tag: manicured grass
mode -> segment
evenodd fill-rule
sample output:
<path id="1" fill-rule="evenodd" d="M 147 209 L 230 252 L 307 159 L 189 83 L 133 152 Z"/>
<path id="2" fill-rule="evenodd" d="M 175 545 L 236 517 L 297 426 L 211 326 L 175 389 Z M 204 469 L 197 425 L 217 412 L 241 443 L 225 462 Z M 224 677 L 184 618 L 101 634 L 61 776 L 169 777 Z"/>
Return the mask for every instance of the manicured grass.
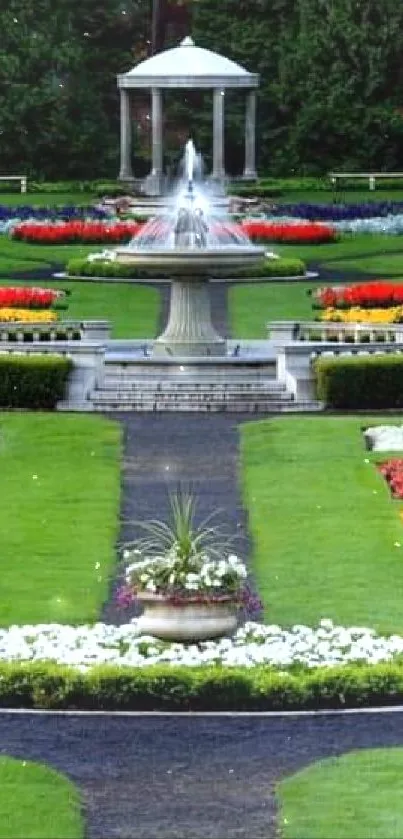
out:
<path id="1" fill-rule="evenodd" d="M 148 287 L 136 284 L 129 284 L 80 282 L 63 280 L 57 281 L 45 279 L 40 283 L 48 288 L 66 289 L 71 291 L 71 295 L 67 297 L 68 309 L 59 312 L 59 320 L 74 319 L 108 319 L 111 324 L 113 338 L 151 338 L 156 336 L 161 297 L 158 288 Z M 0 280 L 0 286 L 17 284 L 15 280 Z M 38 285 L 38 281 L 18 281 L 18 285 Z"/>
<path id="2" fill-rule="evenodd" d="M 0 839 L 81 839 L 85 836 L 79 796 L 74 784 L 60 773 L 46 766 L 28 761 L 4 757 L 0 757 Z"/>
<path id="3" fill-rule="evenodd" d="M 30 270 L 36 270 L 40 268 L 48 268 L 54 264 L 65 265 L 72 258 L 83 258 L 88 254 L 103 250 L 104 245 L 44 245 L 28 243 L 14 240 L 5 234 L 0 234 L 0 273 Z"/>
<path id="4" fill-rule="evenodd" d="M 267 336 L 266 323 L 271 320 L 312 320 L 315 316 L 307 291 L 324 284 L 321 279 L 304 283 L 293 283 L 282 281 L 276 283 L 240 284 L 231 287 L 229 291 L 229 313 L 232 333 L 235 338 L 263 338 Z M 338 243 L 315 246 L 272 246 L 279 255 L 286 257 L 300 257 L 309 264 L 316 263 L 340 272 L 349 271 L 366 271 L 382 278 L 382 271 L 403 275 L 403 242 L 397 237 L 360 235 L 362 236 L 343 236 Z M 344 279 L 336 282 L 348 282 L 348 277 Z M 400 249 L 401 253 L 389 253 Z"/>
<path id="5" fill-rule="evenodd" d="M 310 766 L 280 783 L 278 793 L 281 806 L 279 816 L 280 835 L 285 839 L 400 839 L 403 835 L 403 798 L 402 793 L 403 749 L 399 748 L 364 750 L 321 761 Z"/>
<path id="6" fill-rule="evenodd" d="M 267 283 L 237 285 L 230 288 L 228 298 L 231 333 L 235 338 L 253 339 L 267 338 L 267 330 L 266 325 L 269 321 L 282 320 L 312 320 L 316 314 L 312 309 L 311 297 L 307 294 L 309 290 L 323 285 L 323 282 L 311 281 L 304 282 L 287 282 L 283 281 Z"/>
<path id="7" fill-rule="evenodd" d="M 81 415 L 2 413 L 0 420 L 0 531 L 2 535 L 0 562 L 2 589 L 0 601 L 0 625 L 48 622 L 81 623 L 97 619 L 103 602 L 107 598 L 109 578 L 114 568 L 120 494 L 120 429 L 116 423 L 99 417 Z"/>
<path id="8" fill-rule="evenodd" d="M 389 190 L 380 188 L 373 191 L 364 188 L 356 191 L 348 190 L 341 188 L 336 190 L 331 189 L 314 191 L 310 190 L 303 191 L 293 190 L 284 191 L 282 195 L 272 200 L 277 204 L 305 203 L 322 204 L 341 203 L 345 204 L 352 203 L 369 203 L 372 201 L 403 201 L 403 190 Z M 266 200 L 270 203 L 270 198 Z"/>
<path id="9" fill-rule="evenodd" d="M 399 277 L 403 277 L 403 245 L 401 252 L 394 254 L 387 254 L 379 256 L 362 257 L 359 259 L 348 259 L 341 262 L 327 262 L 324 267 L 337 270 L 350 271 L 359 271 L 376 274 L 381 277 L 385 274 L 393 275 Z"/>
<path id="10" fill-rule="evenodd" d="M 99 202 L 99 198 L 90 193 L 80 191 L 77 193 L 72 192 L 60 193 L 41 193 L 29 192 L 25 194 L 18 192 L 4 193 L 0 192 L 0 205 L 13 206 L 24 206 L 22 205 L 43 206 L 90 205 Z"/>
<path id="11" fill-rule="evenodd" d="M 354 259 L 358 263 L 362 258 L 366 259 L 385 254 L 399 252 L 403 253 L 403 242 L 402 237 L 379 234 L 342 234 L 337 242 L 317 245 L 273 245 L 273 249 L 282 256 L 298 257 L 309 263 L 317 263 L 321 264 L 337 262 L 337 267 L 344 271 L 344 265 L 346 260 Z"/>
<path id="12" fill-rule="evenodd" d="M 401 592 L 403 584 L 403 524 L 399 517 L 400 503 L 391 500 L 388 487 L 371 461 L 386 459 L 388 455 L 373 455 L 365 452 L 360 428 L 371 424 L 402 423 L 402 417 L 371 417 L 289 416 L 276 419 L 243 425 L 241 431 L 241 456 L 245 503 L 249 513 L 250 527 L 254 545 L 253 562 L 258 589 L 264 601 L 266 621 L 286 626 L 297 624 L 316 625 L 321 618 L 329 618 L 342 625 L 362 625 L 372 627 L 381 632 L 402 632 Z"/>

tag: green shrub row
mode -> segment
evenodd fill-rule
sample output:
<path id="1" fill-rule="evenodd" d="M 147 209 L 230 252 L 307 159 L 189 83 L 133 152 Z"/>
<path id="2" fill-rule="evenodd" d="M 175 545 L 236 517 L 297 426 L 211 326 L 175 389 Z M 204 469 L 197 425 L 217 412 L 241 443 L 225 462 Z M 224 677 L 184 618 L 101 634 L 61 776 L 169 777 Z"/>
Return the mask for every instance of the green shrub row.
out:
<path id="1" fill-rule="evenodd" d="M 94 180 L 79 180 L 50 182 L 28 181 L 28 192 L 33 193 L 53 194 L 64 193 L 89 193 L 101 197 L 105 195 L 112 196 L 127 195 L 127 187 L 116 181 L 112 180 L 108 181 Z"/>
<path id="2" fill-rule="evenodd" d="M 85 672 L 49 663 L 1 662 L 0 667 L 0 707 L 103 710 L 248 711 L 281 711 L 359 707 L 401 704 L 403 700 L 403 664 L 394 663 L 345 665 L 332 668 L 321 668 L 293 673 L 281 673 L 270 668 L 223 668 L 216 666 L 199 668 L 159 665 L 140 668 L 124 668 L 108 665 L 93 668 Z"/>
<path id="3" fill-rule="evenodd" d="M 319 358 L 314 363 L 318 399 L 324 402 L 326 406 L 338 409 L 397 409 L 403 407 L 403 356 L 386 354 L 381 355 L 329 358 Z"/>
<path id="4" fill-rule="evenodd" d="M 63 357 L 48 355 L 30 355 L 23 356 L 9 355 L 0 357 L 0 407 L 4 409 L 15 408 L 52 410 L 58 401 L 64 398 L 68 376 L 72 366 L 71 360 Z"/>
<path id="5" fill-rule="evenodd" d="M 110 277 L 126 279 L 146 279 L 151 275 L 156 279 L 169 279 L 171 275 L 167 272 L 161 272 L 154 269 L 147 270 L 143 269 L 137 269 L 133 266 L 113 261 L 91 261 L 84 259 L 73 259 L 67 263 L 67 273 L 73 277 L 83 276 L 90 277 Z M 298 259 L 280 259 L 267 259 L 260 265 L 254 268 L 249 268 L 245 271 L 239 272 L 234 272 L 233 276 L 256 277 L 275 277 L 300 276 L 305 273 L 306 267 L 303 261 Z"/>

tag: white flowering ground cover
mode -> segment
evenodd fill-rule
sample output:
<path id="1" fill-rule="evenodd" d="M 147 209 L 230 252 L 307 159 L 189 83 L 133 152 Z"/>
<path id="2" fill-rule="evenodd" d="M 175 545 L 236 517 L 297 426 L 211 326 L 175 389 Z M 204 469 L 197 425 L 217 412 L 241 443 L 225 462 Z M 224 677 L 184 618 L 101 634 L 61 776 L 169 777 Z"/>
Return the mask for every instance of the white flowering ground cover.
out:
<path id="1" fill-rule="evenodd" d="M 403 451 L 403 426 L 382 425 L 368 428 L 365 430 L 364 435 L 368 440 L 373 451 Z"/>
<path id="2" fill-rule="evenodd" d="M 298 664 L 308 668 L 338 665 L 349 662 L 375 663 L 400 659 L 403 653 L 403 636 L 380 637 L 374 630 L 363 627 L 343 627 L 334 625 L 331 620 L 323 619 L 316 629 L 298 624 L 288 631 L 278 626 L 249 622 L 240 627 L 233 637 L 187 645 L 163 642 L 149 636 L 140 636 L 136 619 L 121 626 L 100 623 L 75 627 L 61 624 L 48 624 L 16 626 L 0 630 L 0 661 L 49 661 L 86 670 L 96 665 L 109 664 L 124 667 L 140 667 L 158 664 L 197 666 L 216 665 L 252 667 L 256 665 L 268 665 L 284 669 Z"/>

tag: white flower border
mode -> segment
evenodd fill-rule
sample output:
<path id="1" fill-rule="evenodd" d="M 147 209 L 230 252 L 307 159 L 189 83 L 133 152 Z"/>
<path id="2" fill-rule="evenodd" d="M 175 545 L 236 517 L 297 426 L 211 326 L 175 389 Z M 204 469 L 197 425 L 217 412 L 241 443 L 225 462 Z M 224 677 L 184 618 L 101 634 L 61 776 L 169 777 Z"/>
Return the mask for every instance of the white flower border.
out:
<path id="1" fill-rule="evenodd" d="M 351 662 L 375 663 L 403 659 L 403 636 L 381 637 L 374 630 L 363 627 L 344 627 L 335 625 L 328 619 L 321 620 L 317 629 L 298 624 L 288 630 L 276 625 L 266 625 L 250 622 L 239 628 L 233 637 L 187 645 L 179 643 L 166 643 L 149 636 L 141 636 L 137 625 L 138 621 L 134 619 L 130 623 L 119 626 L 99 623 L 74 627 L 69 625 L 49 624 L 14 626 L 0 630 L 0 661 L 50 661 L 63 665 L 69 665 L 84 671 L 96 665 L 107 664 L 125 667 L 141 667 L 159 664 L 195 666 L 216 665 L 250 667 L 268 665 L 281 669 L 297 664 L 308 668 L 333 666 Z"/>

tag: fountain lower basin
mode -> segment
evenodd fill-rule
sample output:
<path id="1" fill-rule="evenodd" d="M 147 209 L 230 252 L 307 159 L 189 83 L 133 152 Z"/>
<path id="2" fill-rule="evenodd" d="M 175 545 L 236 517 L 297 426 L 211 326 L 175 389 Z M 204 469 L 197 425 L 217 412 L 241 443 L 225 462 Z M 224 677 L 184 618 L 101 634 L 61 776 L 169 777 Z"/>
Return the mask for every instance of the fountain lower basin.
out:
<path id="1" fill-rule="evenodd" d="M 208 284 L 211 276 L 220 277 L 224 282 L 226 276 L 232 278 L 237 272 L 244 271 L 262 261 L 265 255 L 265 248 L 252 245 L 240 246 L 211 247 L 195 248 L 184 247 L 144 249 L 132 247 L 116 248 L 114 260 L 147 271 L 160 271 L 170 276 L 171 287 L 170 308 L 167 326 L 164 331 L 155 341 L 153 347 L 153 356 L 166 357 L 190 357 L 225 356 L 227 351 L 226 340 L 216 332 L 211 319 L 211 308 Z"/>
<path id="2" fill-rule="evenodd" d="M 144 250 L 125 247 L 115 249 L 115 260 L 120 263 L 132 265 L 143 270 L 152 269 L 171 273 L 173 277 L 186 275 L 190 279 L 194 276 L 219 276 L 227 274 L 229 270 L 245 270 L 259 263 L 265 257 L 265 248 L 251 245 L 233 247 L 193 249 L 189 248 L 168 248 Z"/>

